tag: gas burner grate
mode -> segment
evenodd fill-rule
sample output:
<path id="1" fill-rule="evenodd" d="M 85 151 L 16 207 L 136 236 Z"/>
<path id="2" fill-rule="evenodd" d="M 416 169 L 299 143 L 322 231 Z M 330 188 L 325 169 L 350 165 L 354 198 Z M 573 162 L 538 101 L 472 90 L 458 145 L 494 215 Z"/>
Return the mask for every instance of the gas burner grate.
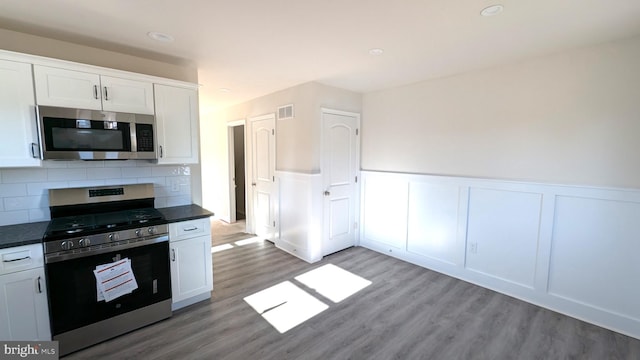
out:
<path id="1" fill-rule="evenodd" d="M 156 208 L 147 208 L 131 209 L 83 215 L 75 215 L 64 217 L 54 218 L 51 222 L 45 236 L 46 241 L 68 237 L 77 236 L 85 236 L 92 234 L 103 232 L 107 233 L 137 226 L 146 226 L 164 219 L 162 215 Z"/>

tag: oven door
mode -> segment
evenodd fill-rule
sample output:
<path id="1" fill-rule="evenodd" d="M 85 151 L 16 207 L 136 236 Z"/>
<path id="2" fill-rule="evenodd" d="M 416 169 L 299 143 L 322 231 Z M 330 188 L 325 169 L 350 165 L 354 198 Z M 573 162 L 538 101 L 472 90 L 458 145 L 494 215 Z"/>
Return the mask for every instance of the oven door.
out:
<path id="1" fill-rule="evenodd" d="M 49 296 L 50 317 L 53 336 L 61 334 L 154 304 L 171 299 L 171 292 L 169 254 L 169 245 L 167 240 L 155 243 L 118 250 L 92 255 L 55 262 L 47 263 L 46 268 Z M 132 292 L 107 302 L 103 300 L 98 301 L 98 294 L 94 272 L 97 266 L 108 264 L 128 257 L 131 261 L 132 272 L 139 287 Z"/>

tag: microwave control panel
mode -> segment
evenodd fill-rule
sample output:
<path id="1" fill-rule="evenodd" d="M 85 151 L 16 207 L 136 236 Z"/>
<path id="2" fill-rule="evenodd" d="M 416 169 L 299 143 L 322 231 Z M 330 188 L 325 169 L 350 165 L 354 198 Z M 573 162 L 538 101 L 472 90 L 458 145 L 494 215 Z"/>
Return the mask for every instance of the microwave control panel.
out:
<path id="1" fill-rule="evenodd" d="M 153 130 L 153 126 L 150 124 L 136 124 L 136 132 L 137 152 L 151 152 L 155 151 L 154 149 Z"/>

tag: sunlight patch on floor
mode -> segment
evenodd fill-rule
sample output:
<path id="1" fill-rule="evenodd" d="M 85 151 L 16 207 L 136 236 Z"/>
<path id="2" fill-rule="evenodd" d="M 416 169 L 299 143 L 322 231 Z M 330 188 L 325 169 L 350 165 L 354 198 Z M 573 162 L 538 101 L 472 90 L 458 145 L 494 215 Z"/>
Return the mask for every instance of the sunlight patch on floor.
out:
<path id="1" fill-rule="evenodd" d="M 244 298 L 245 301 L 268 322 L 282 334 L 320 313 L 328 308 L 328 306 L 295 285 L 289 281 L 285 281 L 276 285 Z"/>
<path id="2" fill-rule="evenodd" d="M 255 243 L 260 243 L 264 242 L 264 239 L 261 237 L 251 237 L 251 238 L 240 240 L 233 243 L 237 246 L 243 246 Z"/>
<path id="3" fill-rule="evenodd" d="M 211 252 L 212 254 L 218 252 L 225 250 L 227 250 L 233 248 L 234 246 L 230 244 L 221 244 L 223 245 L 219 245 L 211 247 Z"/>
<path id="4" fill-rule="evenodd" d="M 361 290 L 370 285 L 372 282 L 332 264 L 327 264 L 296 277 L 295 279 L 308 287 L 313 289 L 325 297 L 336 303 L 338 303 Z"/>
<path id="5" fill-rule="evenodd" d="M 223 244 L 211 247 L 211 252 L 212 254 L 218 252 L 230 249 L 237 247 L 244 246 L 252 244 L 263 244 L 265 240 L 263 238 L 259 237 L 251 237 L 251 238 L 235 241 L 237 242 Z"/>

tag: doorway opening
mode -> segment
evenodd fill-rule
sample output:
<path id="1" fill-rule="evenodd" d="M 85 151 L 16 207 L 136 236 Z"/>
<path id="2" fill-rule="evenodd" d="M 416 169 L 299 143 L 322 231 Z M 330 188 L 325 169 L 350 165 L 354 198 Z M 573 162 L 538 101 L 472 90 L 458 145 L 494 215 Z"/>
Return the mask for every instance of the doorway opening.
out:
<path id="1" fill-rule="evenodd" d="M 229 198 L 230 202 L 229 215 L 229 222 L 234 223 L 237 221 L 246 219 L 246 204 L 247 200 L 246 191 L 246 172 L 245 149 L 245 124 L 244 120 L 228 123 L 229 157 Z"/>

